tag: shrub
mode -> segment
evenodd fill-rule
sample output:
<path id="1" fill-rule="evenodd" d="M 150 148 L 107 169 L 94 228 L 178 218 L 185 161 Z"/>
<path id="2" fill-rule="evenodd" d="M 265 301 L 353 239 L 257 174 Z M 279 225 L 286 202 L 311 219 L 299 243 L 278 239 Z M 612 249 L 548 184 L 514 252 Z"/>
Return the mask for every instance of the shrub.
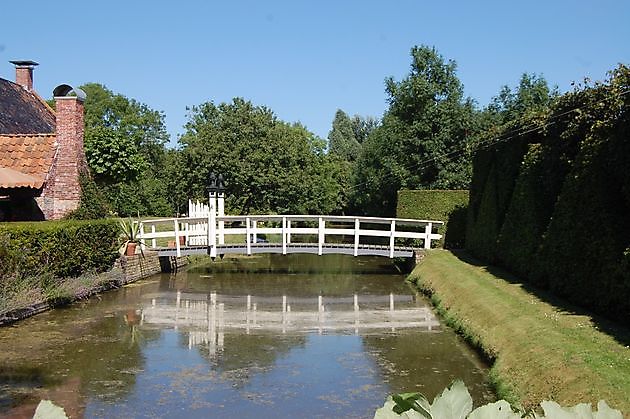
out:
<path id="1" fill-rule="evenodd" d="M 630 255 L 630 126 L 630 94 L 630 69 L 620 64 L 607 84 L 598 84 L 560 96 L 543 120 L 529 120 L 520 125 L 507 127 L 504 135 L 517 131 L 529 133 L 511 142 L 478 152 L 474 160 L 466 243 L 466 248 L 479 257 L 519 274 L 532 283 L 549 288 L 556 294 L 622 322 L 630 320 Z M 525 129 L 533 123 L 541 127 L 537 130 Z"/>
<path id="2" fill-rule="evenodd" d="M 466 210 L 468 203 L 468 191 L 462 190 L 400 190 L 398 194 L 396 215 L 400 218 L 411 218 L 442 221 L 446 223 L 437 230 L 443 236 L 438 245 L 439 247 L 454 248 L 462 248 L 465 241 L 466 221 Z"/>
<path id="3" fill-rule="evenodd" d="M 24 272 L 39 272 L 43 266 L 53 275 L 57 277 L 74 277 L 86 271 L 93 271 L 100 272 L 110 269 L 117 256 L 117 244 L 119 232 L 117 220 L 71 221 L 62 221 L 8 223 L 0 224 L 0 235 L 6 237 L 6 249 L 0 253 L 0 265 L 9 264 L 13 266 L 12 271 L 19 273 Z"/>

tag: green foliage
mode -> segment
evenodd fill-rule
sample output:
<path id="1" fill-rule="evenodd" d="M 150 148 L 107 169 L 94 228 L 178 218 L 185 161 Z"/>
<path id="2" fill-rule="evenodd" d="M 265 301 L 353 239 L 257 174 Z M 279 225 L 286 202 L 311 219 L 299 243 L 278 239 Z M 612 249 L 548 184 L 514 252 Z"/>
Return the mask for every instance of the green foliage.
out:
<path id="1" fill-rule="evenodd" d="M 232 103 L 223 103 L 217 106 L 209 102 L 193 108 L 186 126 L 186 133 L 180 138 L 182 165 L 189 168 L 185 176 L 186 187 L 192 198 L 205 199 L 209 172 L 222 173 L 226 180 L 226 210 L 241 213 L 330 213 L 341 206 L 338 176 L 339 169 L 334 160 L 324 153 L 325 143 L 299 124 L 291 125 L 278 120 L 271 110 L 236 97 Z"/>
<path id="2" fill-rule="evenodd" d="M 630 246 L 630 144 L 630 125 L 628 109 L 630 82 L 630 70 L 621 64 L 606 84 L 581 87 L 558 98 L 544 116 L 537 115 L 506 126 L 507 133 L 526 132 L 510 142 L 478 153 L 475 159 L 466 247 L 476 255 L 518 273 L 538 285 L 546 287 L 571 301 L 622 321 L 630 320 L 630 274 L 627 251 Z"/>
<path id="3" fill-rule="evenodd" d="M 0 224 L 0 234 L 8 239 L 5 250 L 0 252 L 0 266 L 12 266 L 11 271 L 20 275 L 32 272 L 41 272 L 43 267 L 56 277 L 75 277 L 84 272 L 91 271 L 101 272 L 111 268 L 116 257 L 117 244 L 119 229 L 116 220 L 96 220 L 92 221 L 55 221 L 24 223 L 10 223 Z"/>
<path id="4" fill-rule="evenodd" d="M 492 262 L 496 261 L 497 242 L 505 213 L 510 202 L 521 161 L 527 149 L 527 142 L 522 136 L 510 143 L 501 143 L 482 152 L 480 159 L 489 163 L 490 170 L 482 170 L 486 176 L 480 198 L 476 198 L 477 209 L 470 214 L 467 221 L 466 248 L 479 257 Z M 473 176 L 473 185 L 482 185 L 481 181 L 475 181 Z M 471 205 L 473 201 L 471 193 Z"/>
<path id="5" fill-rule="evenodd" d="M 465 242 L 466 220 L 466 209 L 468 205 L 468 191 L 464 190 L 402 190 L 398 191 L 396 217 L 443 221 L 445 225 L 439 228 L 438 233 L 444 236 L 439 242 L 438 247 L 455 248 L 462 248 Z"/>
<path id="6" fill-rule="evenodd" d="M 430 403 L 421 393 L 410 393 L 396 394 L 389 397 L 381 408 L 375 412 L 374 419 L 406 418 L 433 419 L 515 419 L 521 418 L 552 419 L 622 419 L 622 413 L 618 410 L 612 409 L 602 400 L 598 401 L 597 410 L 593 412 L 591 404 L 583 403 L 565 409 L 557 403 L 552 401 L 544 401 L 540 404 L 545 416 L 540 416 L 534 412 L 524 415 L 513 411 L 509 403 L 503 400 L 481 406 L 474 410 L 472 399 L 464 383 L 460 380 L 456 380 Z"/>
<path id="7" fill-rule="evenodd" d="M 104 128 L 108 132 L 117 134 L 116 140 L 128 141 L 136 147 L 138 155 L 142 156 L 149 164 L 154 165 L 159 163 L 163 157 L 164 146 L 168 140 L 168 134 L 165 128 L 163 113 L 156 111 L 145 105 L 120 94 L 116 94 L 102 85 L 95 83 L 89 83 L 80 87 L 88 94 L 85 103 L 86 151 L 88 155 L 91 149 L 87 146 L 93 128 Z"/>
<path id="8" fill-rule="evenodd" d="M 473 142 L 476 124 L 473 103 L 469 98 L 464 98 L 462 85 L 456 75 L 456 64 L 452 61 L 446 62 L 433 47 L 420 46 L 411 49 L 412 63 L 409 75 L 398 83 L 391 78 L 386 80 L 389 107 L 381 123 L 365 141 L 357 165 L 356 188 L 357 206 L 374 215 L 394 215 L 396 204 L 396 192 L 400 189 L 459 189 L 468 187 L 471 171 L 469 149 Z"/>
<path id="9" fill-rule="evenodd" d="M 164 148 L 168 138 L 164 122 L 164 115 L 141 103 L 120 94 L 116 94 L 99 84 L 90 83 L 81 87 L 87 94 L 85 105 L 85 143 L 86 155 L 91 172 L 98 187 L 113 212 L 123 216 L 138 215 L 171 216 L 182 202 L 181 188 L 176 189 L 180 194 L 173 194 L 171 188 L 177 180 L 172 177 L 180 171 L 177 159 L 172 157 L 177 152 Z"/>
<path id="10" fill-rule="evenodd" d="M 79 207 L 77 209 L 66 215 L 65 219 L 84 220 L 104 218 L 112 214 L 111 206 L 104 195 L 103 192 L 89 176 L 85 174 L 80 174 L 81 196 Z"/>
<path id="11" fill-rule="evenodd" d="M 360 144 L 356 138 L 353 123 L 346 113 L 339 109 L 336 113 L 332 124 L 332 128 L 328 136 L 329 146 L 328 146 L 330 154 L 335 155 L 346 161 L 355 161 L 358 157 L 360 150 Z"/>
<path id="12" fill-rule="evenodd" d="M 147 168 L 147 163 L 144 158 L 139 152 L 138 148 L 131 137 L 129 137 L 120 132 L 108 127 L 95 127 L 86 129 L 85 136 L 85 142 L 86 156 L 90 169 L 97 179 L 107 182 L 117 182 L 137 179 L 140 174 Z"/>

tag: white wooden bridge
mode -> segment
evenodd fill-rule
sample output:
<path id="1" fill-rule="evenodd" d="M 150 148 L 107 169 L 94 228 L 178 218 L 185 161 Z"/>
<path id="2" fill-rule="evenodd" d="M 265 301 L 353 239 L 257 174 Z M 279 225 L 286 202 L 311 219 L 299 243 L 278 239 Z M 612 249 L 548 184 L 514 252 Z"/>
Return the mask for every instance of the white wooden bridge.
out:
<path id="1" fill-rule="evenodd" d="M 160 256 L 177 256 L 206 253 L 213 257 L 226 254 L 245 254 L 270 253 L 289 254 L 293 253 L 368 255 L 395 257 L 413 257 L 417 247 L 430 248 L 432 240 L 439 240 L 442 236 L 433 231 L 444 222 L 427 220 L 369 217 L 307 215 L 223 215 L 223 206 L 220 200 L 219 211 L 209 210 L 207 205 L 189 202 L 189 216 L 185 217 L 144 220 L 140 222 L 140 236 L 143 248 L 149 247 L 158 251 Z M 422 241 L 422 245 L 399 243 L 405 239 L 417 239 Z"/>

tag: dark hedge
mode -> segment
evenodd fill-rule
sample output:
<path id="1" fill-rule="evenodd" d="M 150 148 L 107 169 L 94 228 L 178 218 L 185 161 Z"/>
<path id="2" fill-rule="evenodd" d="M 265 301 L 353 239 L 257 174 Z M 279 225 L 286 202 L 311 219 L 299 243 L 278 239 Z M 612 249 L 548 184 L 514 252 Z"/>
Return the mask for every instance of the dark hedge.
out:
<path id="1" fill-rule="evenodd" d="M 463 248 L 465 241 L 467 208 L 469 192 L 465 190 L 402 190 L 398 192 L 396 217 L 401 218 L 411 218 L 442 221 L 446 224 L 438 229 L 438 233 L 444 235 L 437 247 L 454 248 Z"/>
<path id="2" fill-rule="evenodd" d="M 119 233 L 119 227 L 116 220 L 110 220 L 25 222 L 15 223 L 0 223 L 0 234 L 3 238 L 2 244 L 5 248 L 0 254 L 0 264 L 12 265 L 17 274 L 28 275 L 45 271 L 57 277 L 75 277 L 85 272 L 101 272 L 111 269 L 117 256 L 117 245 Z"/>
<path id="3" fill-rule="evenodd" d="M 618 320 L 630 321 L 630 119 L 628 108 L 630 101 L 630 70 L 622 65 L 613 72 L 608 83 L 584 88 L 561 96 L 546 115 L 506 127 L 504 133 L 527 132 L 503 144 L 478 152 L 474 159 L 466 247 L 475 255 L 510 270 L 525 279 L 573 302 Z"/>

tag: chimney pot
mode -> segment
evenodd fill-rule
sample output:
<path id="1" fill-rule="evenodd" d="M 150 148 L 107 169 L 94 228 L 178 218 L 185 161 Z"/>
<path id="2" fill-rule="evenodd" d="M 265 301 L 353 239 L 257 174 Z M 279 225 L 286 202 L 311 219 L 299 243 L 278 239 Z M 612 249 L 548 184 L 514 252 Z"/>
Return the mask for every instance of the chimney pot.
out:
<path id="1" fill-rule="evenodd" d="M 9 62 L 14 64 L 16 69 L 16 83 L 20 85 L 29 91 L 33 91 L 33 70 L 35 66 L 39 65 L 38 63 L 33 61 L 27 60 L 14 60 Z"/>

